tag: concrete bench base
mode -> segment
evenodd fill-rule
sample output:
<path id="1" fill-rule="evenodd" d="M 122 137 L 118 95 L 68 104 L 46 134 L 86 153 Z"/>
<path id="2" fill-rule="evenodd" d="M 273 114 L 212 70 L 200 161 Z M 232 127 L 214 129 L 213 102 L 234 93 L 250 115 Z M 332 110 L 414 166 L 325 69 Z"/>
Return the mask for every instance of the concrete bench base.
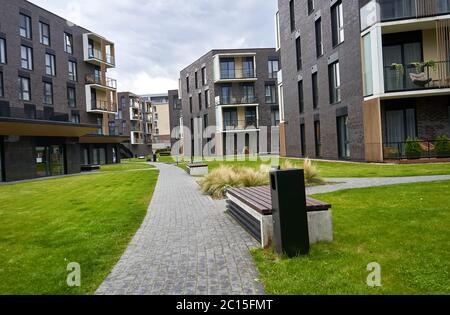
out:
<path id="1" fill-rule="evenodd" d="M 194 164 L 196 165 L 187 165 L 188 171 L 188 173 L 192 176 L 203 176 L 208 175 L 209 169 L 208 170 L 208 165 L 198 164 Z"/>
<path id="2" fill-rule="evenodd" d="M 98 171 L 101 168 L 100 165 L 82 165 L 81 167 L 81 171 L 84 172 Z"/>

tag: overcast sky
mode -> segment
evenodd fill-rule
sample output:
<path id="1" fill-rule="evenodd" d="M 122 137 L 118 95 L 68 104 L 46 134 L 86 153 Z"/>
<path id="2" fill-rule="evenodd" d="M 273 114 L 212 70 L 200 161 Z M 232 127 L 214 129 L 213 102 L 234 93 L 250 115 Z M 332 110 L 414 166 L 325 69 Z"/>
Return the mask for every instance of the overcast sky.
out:
<path id="1" fill-rule="evenodd" d="M 82 0 L 72 1 L 50 0 L 30 0 L 34 3 L 98 34 L 102 35 L 115 43 L 116 47 L 117 69 L 113 70 L 110 75 L 118 79 L 118 87 L 120 91 L 129 91 L 140 94 L 166 92 L 170 89 L 178 89 L 179 71 L 212 49 L 229 48 L 242 48 L 275 47 L 274 16 L 277 10 L 277 0 Z"/>

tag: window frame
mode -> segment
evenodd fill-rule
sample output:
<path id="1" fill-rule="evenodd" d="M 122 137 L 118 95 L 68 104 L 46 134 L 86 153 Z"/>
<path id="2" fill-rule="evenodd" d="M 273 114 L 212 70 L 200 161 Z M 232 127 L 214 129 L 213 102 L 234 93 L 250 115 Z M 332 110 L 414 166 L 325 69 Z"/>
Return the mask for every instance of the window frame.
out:
<path id="1" fill-rule="evenodd" d="M 270 79 L 277 79 L 277 75 L 280 68 L 279 61 L 278 59 L 271 59 L 269 60 L 268 61 L 268 67 L 269 75 L 268 75 Z M 274 70 L 275 68 L 277 69 L 276 71 Z M 276 65 L 276 67 L 274 66 Z"/>
<path id="2" fill-rule="evenodd" d="M 316 158 L 320 158 L 322 157 L 322 153 L 321 133 L 321 124 L 319 120 L 315 121 L 314 122 L 314 128 L 315 146 L 315 152 Z"/>
<path id="3" fill-rule="evenodd" d="M 48 105 L 53 105 L 53 83 L 44 81 L 43 84 L 43 104 Z M 48 86 L 51 89 L 47 90 Z"/>
<path id="4" fill-rule="evenodd" d="M 46 75 L 54 77 L 56 76 L 56 57 L 54 54 L 46 53 L 45 54 L 45 71 Z M 47 64 L 47 61 L 50 61 L 50 64 Z M 47 71 L 50 70 L 50 73 Z"/>
<path id="5" fill-rule="evenodd" d="M 316 57 L 319 58 L 323 56 L 324 54 L 323 40 L 322 19 L 320 16 L 315 22 L 315 30 L 316 50 Z"/>
<path id="6" fill-rule="evenodd" d="M 30 46 L 21 45 L 21 69 L 32 71 L 33 69 L 33 48 L 29 47 Z M 25 52 L 25 58 L 24 55 L 24 50 Z M 24 63 L 26 63 L 25 65 L 24 67 Z"/>
<path id="7" fill-rule="evenodd" d="M 207 82 L 206 77 L 206 67 L 202 67 L 201 71 L 202 79 L 202 84 L 204 87 L 207 83 L 206 80 Z"/>
<path id="8" fill-rule="evenodd" d="M 73 55 L 74 50 L 73 41 L 73 35 L 69 33 L 65 32 L 64 33 L 64 51 L 69 54 Z"/>
<path id="9" fill-rule="evenodd" d="M 311 15 L 315 10 L 315 0 L 308 0 L 307 3 L 307 7 L 308 15 Z"/>
<path id="10" fill-rule="evenodd" d="M 31 17 L 25 14 L 21 13 L 20 13 L 19 32 L 20 36 L 23 38 L 25 38 L 31 40 L 32 38 L 32 26 Z M 25 25 L 21 24 L 25 21 Z"/>
<path id="11" fill-rule="evenodd" d="M 344 42 L 345 39 L 344 22 L 343 5 L 342 0 L 338 0 L 331 8 L 331 13 L 332 35 L 332 46 L 335 47 L 339 45 Z"/>
<path id="12" fill-rule="evenodd" d="M 277 103 L 276 86 L 275 84 L 266 84 L 265 87 L 265 103 L 268 104 L 275 104 Z M 271 92 L 269 96 L 268 93 L 269 90 Z M 270 96 L 270 100 L 269 98 Z"/>
<path id="13" fill-rule="evenodd" d="M 210 90 L 208 89 L 209 90 L 205 90 L 205 107 L 208 108 L 210 107 Z"/>
<path id="14" fill-rule="evenodd" d="M 43 45 L 47 46 L 51 46 L 51 40 L 50 29 L 50 25 L 46 23 L 40 21 L 39 23 L 40 39 L 40 43 Z M 45 27 L 47 31 L 47 35 L 44 34 L 44 29 Z"/>
<path id="15" fill-rule="evenodd" d="M 296 50 L 296 57 L 297 67 L 297 71 L 301 71 L 302 69 L 302 62 L 303 64 L 302 57 L 301 41 L 301 37 L 300 36 L 296 38 L 295 46 Z"/>
<path id="16" fill-rule="evenodd" d="M 329 75 L 329 88 L 330 104 L 337 104 L 341 102 L 342 101 L 341 84 L 341 79 L 340 64 L 339 60 L 338 60 L 328 65 L 330 66 L 328 71 Z"/>
<path id="17" fill-rule="evenodd" d="M 31 79 L 27 77 L 21 76 L 20 75 L 18 79 L 19 83 L 19 100 L 22 101 L 31 101 Z M 27 82 L 27 90 L 24 89 L 25 85 L 22 83 Z M 24 97 L 25 94 L 23 93 L 27 93 L 28 94 L 28 98 Z"/>
<path id="18" fill-rule="evenodd" d="M 7 64 L 7 48 L 6 39 L 4 38 L 0 38 L 0 64 Z"/>
<path id="19" fill-rule="evenodd" d="M 295 31 L 296 29 L 296 24 L 295 17 L 296 19 L 295 12 L 295 0 L 290 0 L 289 3 L 289 7 L 290 25 L 291 33 Z"/>
<path id="20" fill-rule="evenodd" d="M 299 110 L 300 115 L 301 114 L 304 114 L 305 110 L 304 103 L 304 91 L 303 80 L 299 80 L 297 85 L 298 91 Z"/>
<path id="21" fill-rule="evenodd" d="M 4 72 L 0 71 L 0 98 L 4 98 L 5 97 L 4 88 L 4 78 L 3 73 Z"/>
<path id="22" fill-rule="evenodd" d="M 315 109 L 319 108 L 319 102 L 318 83 L 318 72 L 314 72 L 311 76 L 312 82 L 312 86 L 313 104 L 313 109 Z"/>
<path id="23" fill-rule="evenodd" d="M 68 86 L 67 89 L 67 94 L 68 106 L 71 108 L 76 108 L 77 106 L 77 104 L 76 99 L 77 101 L 76 92 L 76 88 L 74 87 Z M 73 106 L 72 104 L 70 94 L 71 94 L 70 91 L 73 91 Z"/>
<path id="24" fill-rule="evenodd" d="M 68 62 L 68 77 L 69 81 L 77 82 L 78 81 L 77 68 L 77 62 L 70 60 Z M 71 65 L 75 65 L 73 66 L 71 68 Z"/>

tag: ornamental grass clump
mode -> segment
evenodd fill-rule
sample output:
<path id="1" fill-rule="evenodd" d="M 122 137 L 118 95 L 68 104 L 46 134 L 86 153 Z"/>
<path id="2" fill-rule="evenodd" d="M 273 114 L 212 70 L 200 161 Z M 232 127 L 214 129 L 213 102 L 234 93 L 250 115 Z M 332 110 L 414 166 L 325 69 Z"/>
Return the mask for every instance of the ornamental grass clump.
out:
<path id="1" fill-rule="evenodd" d="M 325 180 L 321 177 L 320 173 L 317 168 L 312 162 L 311 160 L 307 158 L 304 162 L 304 168 L 305 182 L 307 186 L 311 186 L 322 185 L 326 184 Z"/>

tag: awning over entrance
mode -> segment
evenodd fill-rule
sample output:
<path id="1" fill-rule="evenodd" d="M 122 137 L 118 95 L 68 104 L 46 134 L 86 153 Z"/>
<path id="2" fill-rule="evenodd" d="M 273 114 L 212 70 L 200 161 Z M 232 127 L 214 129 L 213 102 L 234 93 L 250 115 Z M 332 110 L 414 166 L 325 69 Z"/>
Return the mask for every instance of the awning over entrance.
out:
<path id="1" fill-rule="evenodd" d="M 130 141 L 130 137 L 124 136 L 114 136 L 94 135 L 88 135 L 80 137 L 80 143 L 83 144 L 118 144 L 123 143 L 127 141 Z"/>
<path id="2" fill-rule="evenodd" d="M 22 119 L 10 118 L 1 118 L 0 119 L 0 135 L 24 136 L 51 137 L 80 137 L 97 131 L 98 127 L 93 125 L 79 124 L 75 124 L 66 122 L 44 121 Z"/>

